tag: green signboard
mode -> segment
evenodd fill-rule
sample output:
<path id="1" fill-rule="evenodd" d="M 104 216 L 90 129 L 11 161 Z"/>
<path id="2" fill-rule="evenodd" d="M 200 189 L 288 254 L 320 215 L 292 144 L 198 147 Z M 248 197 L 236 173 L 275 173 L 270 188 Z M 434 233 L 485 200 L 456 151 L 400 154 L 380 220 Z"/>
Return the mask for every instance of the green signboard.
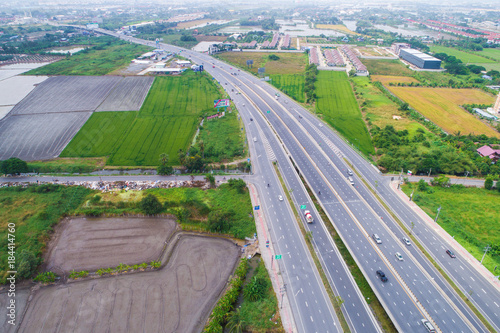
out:
<path id="1" fill-rule="evenodd" d="M 306 205 L 302 205 L 301 204 L 300 209 L 306 209 Z"/>
<path id="2" fill-rule="evenodd" d="M 275 259 L 282 259 L 282 255 L 275 255 Z"/>

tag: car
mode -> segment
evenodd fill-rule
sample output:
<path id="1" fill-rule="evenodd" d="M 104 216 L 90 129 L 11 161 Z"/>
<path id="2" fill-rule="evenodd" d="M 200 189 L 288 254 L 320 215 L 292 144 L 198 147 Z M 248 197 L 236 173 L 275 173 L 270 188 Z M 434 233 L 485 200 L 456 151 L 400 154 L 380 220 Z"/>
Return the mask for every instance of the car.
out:
<path id="1" fill-rule="evenodd" d="M 373 234 L 372 237 L 375 241 L 377 244 L 381 244 L 382 242 L 380 238 L 377 234 Z"/>
<path id="2" fill-rule="evenodd" d="M 450 250 L 448 249 L 447 248 L 446 253 L 452 258 L 456 258 L 455 254 Z"/>
<path id="3" fill-rule="evenodd" d="M 385 275 L 385 273 L 381 270 L 377 270 L 376 273 L 380 278 L 382 282 L 387 282 L 388 279 L 387 278 Z"/>
<path id="4" fill-rule="evenodd" d="M 283 198 L 280 194 L 279 197 L 278 197 L 280 201 L 283 201 Z"/>
<path id="5" fill-rule="evenodd" d="M 254 142 L 257 142 L 257 138 L 255 136 L 253 139 Z"/>
<path id="6" fill-rule="evenodd" d="M 212 67 L 215 68 L 215 66 Z"/>
<path id="7" fill-rule="evenodd" d="M 347 172 L 349 176 L 352 176 L 353 174 L 352 170 L 348 169 Z"/>
<path id="8" fill-rule="evenodd" d="M 409 239 L 407 237 L 403 237 L 402 240 L 404 244 L 408 246 L 412 244 L 411 243 Z"/>
<path id="9" fill-rule="evenodd" d="M 250 118 L 250 121 L 253 121 L 253 118 Z"/>
<path id="10" fill-rule="evenodd" d="M 395 256 L 397 259 L 397 260 L 402 261 L 404 260 L 402 256 L 398 251 L 397 253 L 396 251 Z"/>
<path id="11" fill-rule="evenodd" d="M 436 331 L 434 327 L 429 321 L 425 319 L 421 319 L 422 324 L 427 331 L 431 333 L 437 332 Z"/>

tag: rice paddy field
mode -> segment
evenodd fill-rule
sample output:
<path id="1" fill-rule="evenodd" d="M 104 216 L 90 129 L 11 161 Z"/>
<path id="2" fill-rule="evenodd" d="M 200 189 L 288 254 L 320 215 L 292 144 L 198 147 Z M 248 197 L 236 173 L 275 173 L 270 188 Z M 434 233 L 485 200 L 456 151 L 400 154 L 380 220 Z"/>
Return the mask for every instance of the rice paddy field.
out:
<path id="1" fill-rule="evenodd" d="M 478 52 L 470 53 L 458 50 L 454 48 L 436 45 L 434 46 L 430 46 L 431 51 L 435 53 L 445 53 L 450 56 L 454 56 L 459 59 L 465 64 L 476 63 L 493 63 L 496 61 L 489 59 L 480 56 Z"/>
<path id="2" fill-rule="evenodd" d="M 221 97 L 219 91 L 207 75 L 197 75 L 193 73 L 176 77 L 160 77 L 156 78 L 142 106 L 139 111 L 108 112 L 94 113 L 90 119 L 62 152 L 61 157 L 93 157 L 108 156 L 107 164 L 117 166 L 154 166 L 158 164 L 159 155 L 163 153 L 169 154 L 171 165 L 179 165 L 178 154 L 179 149 L 185 150 L 189 147 L 202 116 L 214 113 L 213 101 Z"/>
<path id="3" fill-rule="evenodd" d="M 489 57 L 495 59 L 495 60 L 500 62 L 500 49 L 498 48 L 486 48 L 481 51 L 473 52 L 476 54 L 480 56 Z"/>
<path id="4" fill-rule="evenodd" d="M 360 149 L 365 154 L 373 154 L 373 146 L 366 125 L 362 119 L 362 115 L 353 92 L 352 88 L 345 72 L 325 71 L 319 71 L 315 85 L 317 97 L 316 108 L 316 113 L 323 117 L 326 121 L 344 136 L 348 140 Z"/>
<path id="5" fill-rule="evenodd" d="M 418 87 L 401 87 L 391 86 L 387 88 L 398 97 L 406 102 L 424 116 L 433 122 L 447 132 L 451 134 L 458 132 L 465 134 L 484 134 L 491 137 L 500 137 L 500 133 L 488 126 L 472 115 L 460 108 L 460 105 L 467 104 L 491 104 L 495 102 L 495 97 L 477 89 L 428 88 Z"/>
<path id="6" fill-rule="evenodd" d="M 283 92 L 291 97 L 295 100 L 304 104 L 305 100 L 304 93 L 305 79 L 304 75 L 296 74 L 284 74 L 282 75 L 271 75 L 271 84 Z"/>

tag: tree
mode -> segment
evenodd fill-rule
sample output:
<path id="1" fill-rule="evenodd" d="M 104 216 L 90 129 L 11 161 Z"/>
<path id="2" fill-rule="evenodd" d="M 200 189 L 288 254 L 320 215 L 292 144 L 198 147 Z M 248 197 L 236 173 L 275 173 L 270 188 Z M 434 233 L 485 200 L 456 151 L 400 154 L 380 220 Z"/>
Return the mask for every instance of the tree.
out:
<path id="1" fill-rule="evenodd" d="M 33 252 L 30 251 L 26 249 L 23 249 L 17 258 L 18 262 L 17 272 L 20 277 L 23 278 L 29 278 L 34 272 L 37 266 L 37 261 L 36 257 Z"/>
<path id="2" fill-rule="evenodd" d="M 225 233 L 230 230 L 231 224 L 231 220 L 234 215 L 234 211 L 227 211 L 215 210 L 208 213 L 208 218 L 209 230 L 213 232 Z"/>
<path id="3" fill-rule="evenodd" d="M 234 311 L 228 314 L 228 321 L 226 325 L 226 327 L 229 331 L 229 333 L 240 333 L 244 331 L 246 326 L 246 324 L 240 311 L 241 308 L 236 308 Z"/>
<path id="4" fill-rule="evenodd" d="M 21 173 L 25 173 L 29 171 L 28 166 L 26 162 L 16 157 L 13 157 L 8 159 L 1 162 L 0 165 L 0 171 L 5 174 L 17 175 Z"/>
<path id="5" fill-rule="evenodd" d="M 492 177 L 488 176 L 485 181 L 484 185 L 485 189 L 490 190 L 493 186 L 493 181 Z"/>
<path id="6" fill-rule="evenodd" d="M 426 191 L 427 187 L 427 184 L 425 180 L 424 179 L 420 179 L 418 183 L 418 190 L 424 192 L 422 191 Z"/>
<path id="7" fill-rule="evenodd" d="M 160 156 L 160 163 L 158 167 L 157 168 L 157 173 L 160 175 L 171 175 L 173 172 L 173 167 L 168 165 L 169 159 L 169 158 L 168 154 L 162 153 Z"/>
<path id="8" fill-rule="evenodd" d="M 264 297 L 269 287 L 268 282 L 268 281 L 261 277 L 254 276 L 251 282 L 246 285 L 243 291 L 243 294 L 245 298 L 252 302 L 256 301 Z"/>
<path id="9" fill-rule="evenodd" d="M 278 55 L 272 54 L 268 56 L 269 59 L 275 61 L 279 60 L 281 58 L 277 56 Z"/>
<path id="10" fill-rule="evenodd" d="M 205 177 L 206 181 L 210 183 L 210 187 L 213 188 L 215 187 L 215 177 L 212 175 L 210 174 Z"/>
<path id="11" fill-rule="evenodd" d="M 162 211 L 163 207 L 157 197 L 151 194 L 149 194 L 141 200 L 140 205 L 142 211 L 148 215 L 154 215 L 159 213 Z"/>
<path id="12" fill-rule="evenodd" d="M 240 193 L 244 193 L 246 187 L 246 183 L 241 179 L 229 179 L 228 182 L 229 186 L 236 189 Z"/>

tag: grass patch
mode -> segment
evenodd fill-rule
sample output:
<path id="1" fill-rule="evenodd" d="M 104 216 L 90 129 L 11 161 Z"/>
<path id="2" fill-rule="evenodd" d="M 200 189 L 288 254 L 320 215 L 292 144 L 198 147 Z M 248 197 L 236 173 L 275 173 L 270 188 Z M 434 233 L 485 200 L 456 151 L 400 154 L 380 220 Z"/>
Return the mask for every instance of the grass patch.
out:
<path id="1" fill-rule="evenodd" d="M 258 68 L 265 67 L 266 71 L 266 75 L 281 74 L 303 74 L 308 63 L 308 59 L 306 53 L 279 53 L 278 55 L 280 59 L 276 61 L 269 60 L 269 55 L 274 53 L 260 52 L 227 52 L 216 55 L 221 59 L 234 65 L 247 70 L 256 75 Z M 246 60 L 254 60 L 253 68 L 248 68 L 246 64 Z"/>
<path id="2" fill-rule="evenodd" d="M 500 62 L 500 49 L 496 48 L 485 48 L 481 51 L 473 52 L 476 54 L 480 56 L 483 56 L 495 59 L 496 61 Z"/>
<path id="3" fill-rule="evenodd" d="M 106 164 L 116 166 L 154 166 L 158 164 L 159 155 L 164 152 L 170 156 L 170 165 L 179 165 L 178 153 L 179 149 L 187 150 L 191 143 L 202 117 L 216 113 L 213 107 L 213 101 L 222 97 L 216 86 L 206 74 L 195 74 L 190 72 L 185 75 L 173 77 L 160 77 L 156 78 L 140 111 L 120 112 L 102 112 L 94 113 L 61 154 L 62 157 L 88 157 L 109 156 Z M 237 121 L 228 116 L 227 125 L 233 127 L 224 129 L 220 127 L 214 131 L 215 135 L 207 135 L 205 144 L 209 147 L 213 146 L 216 151 L 220 151 L 221 139 L 216 135 L 231 134 L 235 134 L 240 127 Z M 237 137 L 228 141 L 233 142 L 239 142 L 239 146 L 230 151 L 236 154 L 241 154 L 241 138 Z M 225 152 L 225 157 L 232 157 L 229 152 Z M 216 122 L 221 120 L 212 120 Z"/>
<path id="4" fill-rule="evenodd" d="M 128 66 L 131 60 L 143 53 L 151 50 L 151 47 L 136 44 L 132 44 L 121 41 L 113 37 L 109 37 L 109 41 L 104 37 L 100 37 L 105 42 L 89 48 L 91 49 L 81 51 L 69 57 L 53 63 L 28 71 L 25 75 L 105 75 L 118 69 Z"/>
<path id="5" fill-rule="evenodd" d="M 354 77 L 351 81 L 354 83 L 355 95 L 360 105 L 363 105 L 362 110 L 363 116 L 366 120 L 369 126 L 376 126 L 383 128 L 388 125 L 392 126 L 397 130 L 408 130 L 411 137 L 415 134 L 418 128 L 420 128 L 427 131 L 425 127 L 417 122 L 410 119 L 398 109 L 398 105 L 392 101 L 376 87 L 371 83 L 369 78 L 365 77 Z M 399 116 L 402 118 L 395 120 L 392 116 Z M 393 77 L 396 78 L 406 78 L 404 77 Z"/>
<path id="6" fill-rule="evenodd" d="M 495 137 L 499 138 L 500 134 L 463 109 L 458 105 L 469 104 L 491 104 L 495 101 L 494 97 L 478 89 L 429 88 L 417 87 L 401 87 L 391 86 L 387 88 L 398 97 L 406 102 L 425 117 L 430 120 L 445 131 L 451 134 L 459 132 L 463 134 L 484 134 L 491 137 Z"/>
<path id="7" fill-rule="evenodd" d="M 36 161 L 28 162 L 28 166 L 29 170 L 33 172 L 44 173 L 88 173 L 99 170 L 104 168 L 106 162 L 106 158 L 102 157 L 95 158 L 58 158 L 50 160 L 42 161 Z"/>
<path id="8" fill-rule="evenodd" d="M 454 48 L 436 45 L 431 45 L 430 50 L 434 53 L 445 53 L 450 56 L 454 56 L 459 59 L 465 64 L 476 63 L 491 63 L 495 60 L 487 59 L 476 54 L 479 52 L 470 53 L 458 50 Z"/>
<path id="9" fill-rule="evenodd" d="M 335 30 L 338 31 L 348 34 L 353 35 L 361 35 L 360 33 L 354 32 L 350 30 L 344 25 L 339 24 L 335 25 L 331 24 L 316 24 L 316 28 L 319 29 Z"/>
<path id="10" fill-rule="evenodd" d="M 302 74 L 287 74 L 279 75 L 271 75 L 271 84 L 284 93 L 291 97 L 295 100 L 304 104 L 305 100 L 304 90 L 305 82 L 305 76 Z"/>
<path id="11" fill-rule="evenodd" d="M 439 216 L 438 223 L 447 233 L 453 236 L 470 253 L 479 261 L 484 253 L 484 248 L 487 244 L 496 246 L 497 252 L 491 251 L 487 254 L 482 264 L 493 273 L 495 266 L 500 266 L 500 259 L 499 255 L 500 247 L 500 225 L 498 222 L 498 211 L 496 208 L 500 199 L 500 193 L 496 191 L 487 190 L 483 188 L 467 188 L 460 186 L 453 186 L 449 188 L 433 187 L 428 191 L 417 191 L 414 200 L 430 217 L 434 218 L 440 204 L 442 208 Z M 406 185 L 401 188 L 408 195 L 413 191 L 414 185 Z"/>
<path id="12" fill-rule="evenodd" d="M 474 63 L 475 65 L 482 66 L 487 70 L 485 71 L 495 70 L 500 71 L 500 60 L 499 62 L 489 63 Z"/>
<path id="13" fill-rule="evenodd" d="M 50 236 L 52 229 L 62 217 L 70 215 L 85 199 L 93 191 L 82 187 L 68 187 L 56 185 L 40 185 L 27 188 L 17 187 L 8 187 L 0 188 L 0 245 L 3 250 L 0 253 L 0 283 L 5 284 L 7 275 L 8 253 L 7 249 L 8 243 L 8 223 L 15 223 L 15 236 L 16 252 L 18 256 L 24 249 L 36 255 L 36 265 L 41 263 L 41 254 Z M 16 263 L 17 270 L 20 264 L 19 259 Z"/>
<path id="14" fill-rule="evenodd" d="M 348 140 L 357 146 L 360 151 L 367 155 L 373 154 L 373 148 L 369 134 L 365 124 L 362 119 L 362 116 L 349 81 L 345 72 L 325 71 L 320 71 L 317 77 L 317 81 L 315 84 L 317 97 L 316 112 L 322 117 Z"/>
<path id="15" fill-rule="evenodd" d="M 259 298 L 253 301 L 249 299 L 249 293 L 243 297 L 243 301 L 238 309 L 239 314 L 241 321 L 245 323 L 245 331 L 252 332 L 284 332 L 281 322 L 278 306 L 277 296 L 274 292 L 270 278 L 263 261 L 261 259 L 253 274 L 243 288 L 244 292 L 255 285 L 262 285 L 263 287 Z"/>
<path id="16" fill-rule="evenodd" d="M 362 61 L 365 65 L 369 71 L 370 75 L 381 75 L 404 76 L 412 76 L 413 72 L 402 63 L 398 60 L 394 59 L 390 60 L 370 59 L 363 59 Z"/>
<path id="17" fill-rule="evenodd" d="M 221 118 L 216 118 L 208 121 L 204 121 L 203 125 L 200 129 L 200 131 L 196 146 L 200 147 L 200 142 L 203 141 L 204 147 L 204 156 L 208 161 L 215 162 L 226 162 L 235 158 L 243 158 L 246 154 L 245 141 L 246 139 L 244 131 L 242 131 L 243 125 L 239 119 L 237 113 L 233 111 L 234 112 L 228 113 L 227 111 L 225 116 Z"/>
<path id="18" fill-rule="evenodd" d="M 401 83 L 412 83 L 410 82 L 418 83 L 419 81 L 412 77 L 404 76 L 381 75 L 370 75 L 370 76 L 373 81 L 377 81 L 383 83 L 381 84 L 387 85 L 390 83 L 396 83 L 394 84 Z"/>

